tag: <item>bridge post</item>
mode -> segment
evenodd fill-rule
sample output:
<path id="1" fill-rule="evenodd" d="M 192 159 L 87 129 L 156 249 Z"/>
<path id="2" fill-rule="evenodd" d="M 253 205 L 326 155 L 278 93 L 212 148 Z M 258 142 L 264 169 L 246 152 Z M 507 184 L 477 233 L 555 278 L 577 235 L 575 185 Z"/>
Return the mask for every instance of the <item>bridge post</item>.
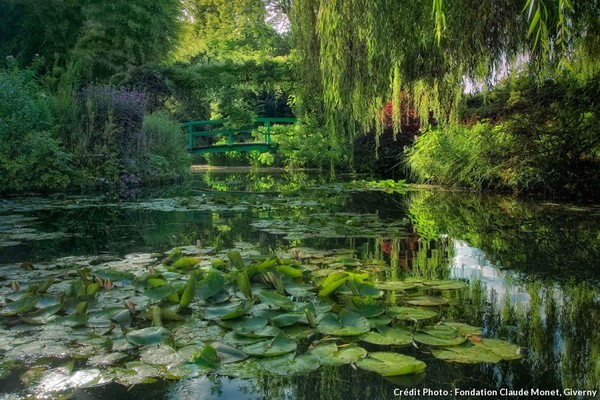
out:
<path id="1" fill-rule="evenodd" d="M 271 143 L 270 131 L 271 129 L 271 121 L 267 119 L 266 124 L 265 143 L 268 145 L 272 144 Z"/>
<path id="2" fill-rule="evenodd" d="M 193 136 L 192 137 L 193 129 L 191 125 L 189 125 L 187 131 L 188 129 L 188 148 L 189 150 L 193 149 L 194 145 Z"/>
<path id="3" fill-rule="evenodd" d="M 233 134 L 234 133 L 230 132 L 228 134 L 228 145 L 232 145 L 233 143 Z"/>

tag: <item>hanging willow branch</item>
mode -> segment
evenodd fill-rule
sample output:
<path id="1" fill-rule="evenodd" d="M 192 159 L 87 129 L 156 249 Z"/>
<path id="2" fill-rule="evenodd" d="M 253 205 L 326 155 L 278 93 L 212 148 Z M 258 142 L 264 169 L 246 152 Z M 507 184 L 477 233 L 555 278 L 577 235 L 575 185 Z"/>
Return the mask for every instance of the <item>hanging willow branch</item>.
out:
<path id="1" fill-rule="evenodd" d="M 526 0 L 432 0 L 432 3 L 408 0 L 295 0 L 292 5 L 291 22 L 302 79 L 321 90 L 327 127 L 334 141 L 349 141 L 360 131 L 377 124 L 383 104 L 393 99 L 393 118 L 397 123 L 400 119 L 400 91 L 421 115 L 432 116 L 440 122 L 455 120 L 465 78 L 489 81 L 519 56 L 538 66 L 555 65 L 574 58 L 575 51 L 591 60 L 600 53 L 599 0 Z"/>

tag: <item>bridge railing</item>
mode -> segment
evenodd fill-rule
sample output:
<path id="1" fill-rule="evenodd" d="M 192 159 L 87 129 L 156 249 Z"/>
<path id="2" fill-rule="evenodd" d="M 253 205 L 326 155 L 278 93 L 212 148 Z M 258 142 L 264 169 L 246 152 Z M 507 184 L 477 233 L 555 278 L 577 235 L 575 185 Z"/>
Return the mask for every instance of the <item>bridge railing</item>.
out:
<path id="1" fill-rule="evenodd" d="M 225 120 L 211 120 L 191 121 L 185 122 L 181 124 L 182 128 L 186 129 L 188 137 L 188 149 L 192 150 L 196 148 L 195 143 L 195 138 L 200 137 L 208 137 L 218 135 L 227 135 L 227 145 L 231 146 L 234 144 L 233 139 L 233 135 L 240 133 L 250 133 L 260 126 L 265 126 L 266 130 L 264 136 L 264 143 L 268 146 L 272 145 L 271 138 L 271 126 L 274 124 L 279 124 L 283 123 L 288 124 L 296 122 L 296 118 L 282 117 L 259 117 L 255 119 L 254 125 L 240 128 L 228 128 L 207 130 L 206 127 L 221 126 L 228 122 Z M 204 146 L 205 148 L 210 146 Z"/>

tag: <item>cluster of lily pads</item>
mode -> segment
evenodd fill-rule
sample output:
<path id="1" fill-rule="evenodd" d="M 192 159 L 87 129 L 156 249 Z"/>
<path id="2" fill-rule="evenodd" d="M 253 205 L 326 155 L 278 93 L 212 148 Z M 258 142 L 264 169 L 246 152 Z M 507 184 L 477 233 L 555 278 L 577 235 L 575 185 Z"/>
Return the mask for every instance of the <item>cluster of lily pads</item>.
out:
<path id="1" fill-rule="evenodd" d="M 262 372 L 287 375 L 308 373 L 321 367 L 347 364 L 388 377 L 408 375 L 422 377 L 426 366 L 425 362 L 402 353 L 402 347 L 412 345 L 443 360 L 465 363 L 492 363 L 520 358 L 518 347 L 499 339 L 483 338 L 481 328 L 458 322 L 440 321 L 439 309 L 450 303 L 445 294 L 466 288 L 465 282 L 452 280 L 428 280 L 416 277 L 399 280 L 378 281 L 371 271 L 387 267 L 379 261 L 359 260 L 347 251 L 311 252 L 296 249 L 286 256 L 265 256 L 243 247 L 218 254 L 190 246 L 173 250 L 167 255 L 131 255 L 122 260 L 64 259 L 64 264 L 38 265 L 26 270 L 16 265 L 2 271 L 0 339 L 0 351 L 6 361 L 0 363 L 0 377 L 8 375 L 15 366 L 27 364 L 30 382 L 34 392 L 62 391 L 114 381 L 126 385 L 148 382 L 157 379 L 180 379 L 210 373 L 249 378 Z M 67 360 L 83 359 L 85 367 L 75 368 Z M 395 294 L 395 302 L 383 300 L 391 292 Z"/>

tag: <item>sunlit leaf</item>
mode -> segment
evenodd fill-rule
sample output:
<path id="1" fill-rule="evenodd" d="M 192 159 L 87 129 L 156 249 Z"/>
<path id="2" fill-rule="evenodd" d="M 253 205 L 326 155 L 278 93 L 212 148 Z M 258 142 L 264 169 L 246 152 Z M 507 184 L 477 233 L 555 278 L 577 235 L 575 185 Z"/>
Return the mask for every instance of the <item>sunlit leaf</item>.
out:
<path id="1" fill-rule="evenodd" d="M 405 375 L 417 373 L 425 369 L 427 364 L 414 358 L 403 354 L 384 352 L 374 352 L 369 354 L 369 357 L 357 361 L 356 365 L 363 369 L 378 373 L 384 376 L 390 376 Z"/>

